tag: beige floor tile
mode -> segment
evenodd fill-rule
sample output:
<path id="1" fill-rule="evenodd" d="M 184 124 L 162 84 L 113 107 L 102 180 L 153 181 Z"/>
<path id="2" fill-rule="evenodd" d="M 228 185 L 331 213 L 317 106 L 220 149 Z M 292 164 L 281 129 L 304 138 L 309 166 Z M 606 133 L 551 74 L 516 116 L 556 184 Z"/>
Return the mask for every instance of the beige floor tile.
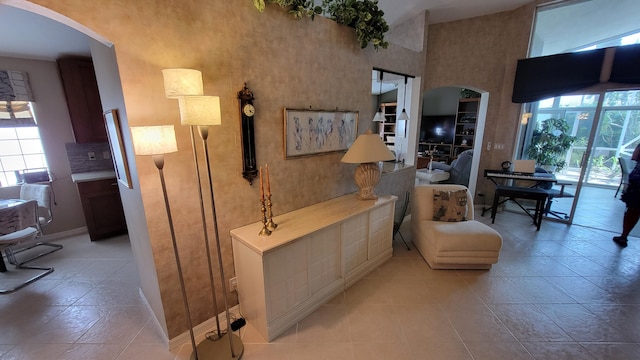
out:
<path id="1" fill-rule="evenodd" d="M 621 250 L 610 240 L 620 226 L 618 217 L 615 224 L 601 229 L 545 221 L 539 232 L 522 213 L 500 213 L 492 226 L 490 219 L 478 215 L 476 219 L 500 231 L 504 240 L 499 262 L 489 271 L 465 270 L 431 270 L 412 243 L 409 222 L 405 221 L 401 229 L 412 250 L 407 250 L 399 240 L 395 241 L 393 258 L 269 343 L 252 327 L 251 321 L 239 331 L 245 348 L 242 359 L 427 359 L 431 360 L 528 359 L 640 359 L 640 289 L 637 285 L 640 277 L 640 238 L 631 237 L 629 248 Z M 84 235 L 60 240 L 65 249 L 38 259 L 37 263 L 54 265 L 54 273 L 14 293 L 0 296 L 0 310 L 3 326 L 0 336 L 0 359 L 82 359 L 113 360 L 146 359 L 189 360 L 192 346 L 186 343 L 172 351 L 168 350 L 164 333 L 149 317 L 149 311 L 140 297 L 137 272 L 128 238 L 123 236 L 93 243 Z"/>

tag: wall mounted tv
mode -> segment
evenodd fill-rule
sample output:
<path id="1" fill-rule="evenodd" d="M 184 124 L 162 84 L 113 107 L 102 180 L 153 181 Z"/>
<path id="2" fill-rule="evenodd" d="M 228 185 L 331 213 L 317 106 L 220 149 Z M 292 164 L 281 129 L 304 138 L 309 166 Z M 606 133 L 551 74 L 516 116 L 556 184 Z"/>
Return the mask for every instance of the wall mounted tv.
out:
<path id="1" fill-rule="evenodd" d="M 455 129 L 456 115 L 427 115 L 422 117 L 421 126 L 420 137 L 419 141 L 427 143 L 453 143 L 455 134 Z"/>

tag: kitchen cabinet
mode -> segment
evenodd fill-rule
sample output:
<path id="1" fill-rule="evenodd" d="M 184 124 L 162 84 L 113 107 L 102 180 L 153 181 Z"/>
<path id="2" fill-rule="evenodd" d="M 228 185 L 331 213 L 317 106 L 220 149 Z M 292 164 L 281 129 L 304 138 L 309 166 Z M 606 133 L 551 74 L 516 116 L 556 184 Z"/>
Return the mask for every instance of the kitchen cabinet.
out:
<path id="1" fill-rule="evenodd" d="M 126 222 L 119 191 L 117 180 L 115 178 L 92 181 L 78 182 L 77 185 L 88 231 L 91 241 L 100 240 L 127 232 Z"/>
<path id="2" fill-rule="evenodd" d="M 66 58 L 61 58 L 57 60 L 68 109 L 75 138 L 77 143 L 99 143 L 108 141 L 103 116 L 103 112 L 96 78 L 93 65 L 91 58 L 81 57 L 70 57 Z"/>

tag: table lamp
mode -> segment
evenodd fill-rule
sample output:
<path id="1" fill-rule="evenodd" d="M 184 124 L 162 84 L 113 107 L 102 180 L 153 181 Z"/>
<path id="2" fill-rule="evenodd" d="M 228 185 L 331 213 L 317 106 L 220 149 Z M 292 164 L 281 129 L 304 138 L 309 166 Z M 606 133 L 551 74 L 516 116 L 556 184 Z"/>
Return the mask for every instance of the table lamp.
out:
<path id="1" fill-rule="evenodd" d="M 364 134 L 360 135 L 346 153 L 340 161 L 344 163 L 352 163 L 361 164 L 356 167 L 354 177 L 355 182 L 359 189 L 357 197 L 362 200 L 373 200 L 377 199 L 374 189 L 380 180 L 381 173 L 379 164 L 376 162 L 383 161 L 394 160 L 395 158 L 393 154 L 384 143 L 378 134 L 374 134 L 369 130 Z"/>

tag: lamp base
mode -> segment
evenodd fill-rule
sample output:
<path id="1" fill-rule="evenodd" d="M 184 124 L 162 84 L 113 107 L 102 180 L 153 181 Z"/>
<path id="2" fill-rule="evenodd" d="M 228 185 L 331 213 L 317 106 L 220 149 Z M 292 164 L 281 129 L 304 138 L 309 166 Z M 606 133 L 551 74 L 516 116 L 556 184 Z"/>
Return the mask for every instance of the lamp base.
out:
<path id="1" fill-rule="evenodd" d="M 240 338 L 233 334 L 226 333 L 221 338 L 217 338 L 213 340 L 206 338 L 197 345 L 198 360 L 216 359 L 216 360 L 239 359 L 242 357 L 244 349 L 243 344 Z M 230 344 L 228 336 L 232 336 L 233 346 L 235 357 L 231 353 Z M 195 359 L 194 353 L 193 355 L 192 353 L 190 359 Z"/>
<path id="2" fill-rule="evenodd" d="M 374 200 L 378 199 L 374 189 L 380 180 L 380 168 L 378 164 L 372 162 L 370 163 L 364 163 L 357 166 L 355 170 L 354 178 L 355 182 L 359 189 L 357 196 L 361 200 Z"/>

